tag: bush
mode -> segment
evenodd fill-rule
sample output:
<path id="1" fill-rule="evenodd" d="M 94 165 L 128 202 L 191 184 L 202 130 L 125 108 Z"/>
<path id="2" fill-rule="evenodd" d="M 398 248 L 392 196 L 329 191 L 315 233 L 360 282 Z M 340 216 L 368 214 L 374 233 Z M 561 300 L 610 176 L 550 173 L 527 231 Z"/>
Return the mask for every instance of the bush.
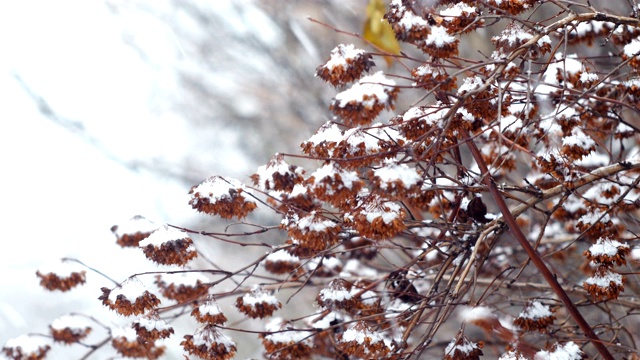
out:
<path id="1" fill-rule="evenodd" d="M 234 222 L 223 232 L 208 232 L 171 225 L 155 226 L 139 216 L 112 229 L 121 247 L 139 247 L 148 259 L 167 267 L 153 274 L 135 274 L 111 288 L 103 288 L 100 299 L 105 306 L 132 321 L 129 328 L 108 330 L 105 338 L 94 347 L 112 346 L 122 357 L 160 358 L 165 338 L 179 335 L 184 352 L 205 359 L 230 359 L 245 345 L 233 341 L 235 334 L 251 333 L 266 358 L 409 358 L 480 359 L 574 359 L 637 356 L 637 278 L 627 267 L 638 229 L 639 175 L 640 37 L 637 7 L 616 13 L 569 1 L 500 0 L 420 3 L 396 0 L 382 13 L 377 0 L 372 0 L 367 23 L 392 30 L 404 49 L 396 52 L 374 40 L 386 32 L 369 29 L 366 39 L 380 47 L 371 53 L 352 44 L 338 44 L 315 75 L 337 89 L 328 109 L 335 116 L 301 144 L 302 154 L 276 154 L 246 182 L 216 175 L 191 188 L 191 206 L 197 211 Z M 223 270 L 210 261 L 197 260 L 211 243 L 202 239 L 222 241 L 228 254 L 253 246 L 267 251 L 242 265 Z M 70 259 L 64 267 L 37 272 L 46 289 L 65 291 L 84 282 L 86 269 Z M 67 344 L 82 343 L 97 320 L 76 315 L 51 325 L 51 339 Z M 2 351 L 11 359 L 43 358 L 51 346 L 23 336 L 7 343 Z M 170 323 L 187 316 L 193 319 L 179 334 Z M 386 73 L 378 69 L 376 63 L 384 58 L 395 65 Z M 420 99 L 412 105 L 395 112 L 402 99 Z M 143 285 L 139 278 L 155 276 L 155 288 Z"/>

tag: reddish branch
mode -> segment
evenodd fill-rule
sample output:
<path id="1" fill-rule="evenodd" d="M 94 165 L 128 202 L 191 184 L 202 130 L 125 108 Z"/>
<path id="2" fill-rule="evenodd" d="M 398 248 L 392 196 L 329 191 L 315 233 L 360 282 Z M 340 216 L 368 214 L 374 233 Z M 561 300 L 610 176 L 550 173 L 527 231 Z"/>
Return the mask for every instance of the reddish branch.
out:
<path id="1" fill-rule="evenodd" d="M 558 282 L 555 275 L 551 272 L 537 252 L 531 245 L 524 234 L 521 230 L 490 173 L 480 151 L 473 140 L 468 140 L 467 143 L 472 155 L 478 166 L 482 175 L 482 180 L 489 188 L 489 190 L 501 212 L 505 221 L 512 233 L 531 260 L 555 293 L 557 295 L 585 335 L 604 359 L 610 360 L 614 359 L 610 352 L 581 314 L 571 299 Z M 465 138 L 469 138 L 468 132 Z"/>

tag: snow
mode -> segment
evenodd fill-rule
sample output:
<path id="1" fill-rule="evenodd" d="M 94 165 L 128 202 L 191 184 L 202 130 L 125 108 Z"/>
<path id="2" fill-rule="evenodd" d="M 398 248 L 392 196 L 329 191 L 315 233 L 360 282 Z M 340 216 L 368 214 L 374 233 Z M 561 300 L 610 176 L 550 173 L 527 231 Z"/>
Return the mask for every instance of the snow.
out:
<path id="1" fill-rule="evenodd" d="M 329 287 L 323 288 L 320 292 L 320 296 L 323 300 L 338 301 L 343 301 L 352 299 L 352 294 L 349 290 L 345 289 L 333 289 Z"/>
<path id="2" fill-rule="evenodd" d="M 65 315 L 54 320 L 51 324 L 51 328 L 58 330 L 62 330 L 66 328 L 75 329 L 83 329 L 90 326 L 88 319 L 84 317 L 75 315 Z"/>
<path id="3" fill-rule="evenodd" d="M 123 295 L 126 299 L 132 303 L 134 303 L 138 297 L 141 297 L 147 289 L 141 281 L 136 278 L 132 278 L 125 281 L 119 286 L 111 290 L 109 296 L 109 300 L 113 303 L 115 303 L 119 295 Z"/>
<path id="4" fill-rule="evenodd" d="M 48 341 L 45 337 L 41 337 L 25 335 L 21 335 L 19 336 L 8 340 L 3 346 L 9 348 L 16 348 L 20 347 L 23 353 L 29 354 L 32 353 L 38 353 L 38 349 L 46 347 L 48 345 Z"/>
<path id="5" fill-rule="evenodd" d="M 366 214 L 366 218 L 368 222 L 372 223 L 377 218 L 382 218 L 385 224 L 390 224 L 400 216 L 400 212 L 401 208 L 398 204 L 390 202 L 384 202 L 382 206 L 386 207 L 388 209 L 383 209 L 375 204 L 366 206 L 366 209 L 362 210 L 362 213 Z"/>
<path id="6" fill-rule="evenodd" d="M 475 322 L 475 321 L 488 319 L 495 318 L 494 312 L 491 308 L 480 306 L 474 307 L 465 307 L 461 312 L 459 316 L 464 322 L 471 323 Z"/>
<path id="7" fill-rule="evenodd" d="M 397 24 L 402 27 L 407 31 L 411 31 L 410 30 L 415 27 L 421 28 L 419 27 L 428 27 L 429 25 L 427 21 L 423 18 L 417 15 L 410 11 L 404 11 L 403 16 Z"/>
<path id="8" fill-rule="evenodd" d="M 472 14 L 476 12 L 476 7 L 470 6 L 464 3 L 457 3 L 450 7 L 444 9 L 440 11 L 440 16 L 447 17 L 460 17 L 465 12 L 469 14 Z"/>
<path id="9" fill-rule="evenodd" d="M 88 269 L 79 264 L 75 262 L 71 261 L 57 261 L 55 262 L 49 262 L 40 266 L 38 270 L 41 274 L 45 275 L 51 273 L 55 274 L 60 277 L 69 277 L 73 273 L 79 273 Z"/>
<path id="10" fill-rule="evenodd" d="M 205 329 L 196 332 L 193 336 L 192 341 L 196 347 L 203 345 L 207 347 L 211 346 L 214 343 L 225 346 L 227 350 L 236 346 L 232 339 L 214 329 L 205 328 Z"/>
<path id="11" fill-rule="evenodd" d="M 415 69 L 415 75 L 420 76 L 426 76 L 424 75 L 432 74 L 432 73 L 437 70 L 433 68 L 430 65 L 426 64 L 424 64 Z"/>
<path id="12" fill-rule="evenodd" d="M 594 73 L 586 72 L 584 72 L 580 74 L 580 82 L 584 83 L 593 82 L 597 82 L 599 79 L 598 75 Z"/>
<path id="13" fill-rule="evenodd" d="M 460 351 L 463 354 L 468 354 L 475 350 L 478 346 L 474 343 L 464 340 L 462 344 L 456 344 L 457 340 L 458 339 L 453 339 L 448 345 L 445 349 L 444 353 L 446 354 L 453 355 L 456 350 Z"/>
<path id="14" fill-rule="evenodd" d="M 464 93 L 473 91 L 479 88 L 483 85 L 484 82 L 482 78 L 478 76 L 474 76 L 472 77 L 466 77 L 463 82 L 463 83 L 459 88 L 457 92 L 460 95 L 464 94 Z"/>
<path id="15" fill-rule="evenodd" d="M 265 340 L 271 342 L 275 344 L 280 343 L 285 344 L 302 342 L 303 341 L 309 341 L 309 338 L 315 333 L 308 331 L 303 331 L 295 329 L 286 325 L 285 324 L 283 328 L 283 319 L 278 317 L 274 317 L 270 322 L 265 325 L 265 330 L 272 333 L 264 337 Z"/>
<path id="16" fill-rule="evenodd" d="M 540 351 L 535 354 L 534 360 L 581 360 L 583 354 L 578 345 L 572 342 L 569 342 L 563 345 L 559 345 L 555 350 L 550 352 L 543 350 Z"/>
<path id="17" fill-rule="evenodd" d="M 385 165 L 373 171 L 375 177 L 379 178 L 381 182 L 381 189 L 387 189 L 387 183 L 391 183 L 396 181 L 400 181 L 405 189 L 408 189 L 415 185 L 422 180 L 422 177 L 415 168 L 411 168 L 404 164 L 398 164 L 393 161 L 386 161 Z"/>
<path id="18" fill-rule="evenodd" d="M 611 192 L 617 187 L 614 183 L 607 181 L 603 182 L 599 182 L 593 185 L 585 192 L 583 196 L 584 198 L 602 205 L 610 205 L 618 201 L 618 196 Z M 609 197 L 604 195 L 610 193 Z"/>
<path id="19" fill-rule="evenodd" d="M 527 305 L 519 315 L 518 317 L 523 318 L 536 320 L 537 319 L 546 318 L 554 315 L 549 309 L 548 306 L 544 305 L 537 301 L 533 301 Z"/>
<path id="20" fill-rule="evenodd" d="M 344 67 L 351 61 L 359 56 L 364 55 L 365 51 L 360 49 L 356 49 L 353 44 L 343 45 L 345 44 L 341 44 L 334 48 L 331 52 L 330 60 L 324 65 L 325 68 L 332 69 L 336 67 Z"/>
<path id="21" fill-rule="evenodd" d="M 152 245 L 159 248 L 162 244 L 174 241 L 187 239 L 190 236 L 185 232 L 169 226 L 168 225 L 164 225 L 144 239 L 139 243 L 139 247 L 145 247 L 149 245 Z"/>
<path id="22" fill-rule="evenodd" d="M 551 44 L 551 38 L 547 35 L 543 35 L 536 43 L 537 45 L 541 47 L 545 45 L 546 44 Z"/>
<path id="23" fill-rule="evenodd" d="M 463 107 L 460 107 L 455 113 L 461 115 L 462 120 L 469 122 L 474 122 L 476 118 Z"/>
<path id="24" fill-rule="evenodd" d="M 114 338 L 121 337 L 125 338 L 127 341 L 132 342 L 137 342 L 137 334 L 135 330 L 131 327 L 112 327 L 111 329 L 111 333 Z"/>
<path id="25" fill-rule="evenodd" d="M 322 232 L 329 228 L 336 227 L 339 225 L 333 221 L 327 220 L 320 220 L 316 219 L 316 212 L 312 211 L 309 215 L 304 217 L 300 219 L 296 225 L 299 229 L 309 231 Z"/>
<path id="26" fill-rule="evenodd" d="M 610 219 L 609 215 L 598 209 L 594 210 L 596 211 L 589 212 L 584 215 L 580 217 L 578 222 L 581 223 L 580 222 L 585 225 L 592 225 L 598 222 L 606 223 L 606 222 L 610 221 Z"/>
<path id="27" fill-rule="evenodd" d="M 376 293 L 370 290 L 366 290 L 366 291 L 362 293 L 359 297 L 360 301 L 361 299 L 362 304 L 371 306 L 375 304 L 378 300 L 379 299 Z M 350 292 L 354 295 L 363 290 L 354 286 Z"/>
<path id="28" fill-rule="evenodd" d="M 640 78 L 633 78 L 628 80 L 623 83 L 625 87 L 631 88 L 636 87 L 636 88 L 640 88 Z"/>
<path id="29" fill-rule="evenodd" d="M 561 127 L 555 120 L 555 116 L 560 116 L 559 114 L 551 113 L 551 114 L 544 116 L 541 120 L 539 124 L 540 129 L 544 132 L 550 134 L 557 135 L 562 133 Z M 562 111 L 571 112 L 570 108 L 565 108 L 567 109 Z M 569 115 L 566 112 L 565 115 Z"/>
<path id="30" fill-rule="evenodd" d="M 213 176 L 204 181 L 193 189 L 193 194 L 199 193 L 201 198 L 208 198 L 211 203 L 214 203 L 221 200 L 231 198 L 230 190 L 242 189 L 244 191 L 248 191 L 240 181 L 232 178 L 220 176 Z"/>
<path id="31" fill-rule="evenodd" d="M 265 180 L 269 188 L 273 188 L 275 185 L 273 179 L 273 174 L 277 173 L 281 175 L 287 175 L 293 172 L 289 169 L 289 165 L 283 160 L 279 158 L 279 154 L 276 154 L 273 160 L 266 165 L 259 166 L 257 172 L 256 170 L 256 175 L 258 175 L 258 187 L 262 190 L 266 190 L 265 184 Z M 302 174 L 303 170 L 301 167 L 296 167 L 294 174 Z"/>
<path id="32" fill-rule="evenodd" d="M 306 142 L 316 145 L 320 144 L 324 142 L 331 143 L 339 143 L 343 138 L 342 132 L 339 128 L 335 123 L 327 122 L 310 138 Z"/>
<path id="33" fill-rule="evenodd" d="M 197 272 L 181 272 L 172 274 L 168 273 L 161 276 L 162 281 L 168 284 L 175 284 L 176 286 L 183 285 L 193 287 L 197 286 L 198 282 L 203 283 L 209 282 L 209 280 L 203 273 Z"/>
<path id="34" fill-rule="evenodd" d="M 634 39 L 628 44 L 624 46 L 623 51 L 624 54 L 629 57 L 638 57 L 640 52 L 640 39 L 636 38 L 637 39 Z"/>
<path id="35" fill-rule="evenodd" d="M 370 331 L 367 329 L 362 330 L 355 328 L 357 325 L 350 328 L 345 331 L 342 337 L 341 342 L 349 342 L 353 341 L 359 344 L 364 345 L 367 338 L 369 339 L 369 343 L 372 344 L 385 341 L 379 333 Z"/>
<path id="36" fill-rule="evenodd" d="M 524 43 L 533 38 L 533 34 L 526 31 L 522 28 L 518 26 L 514 25 L 515 26 L 509 26 L 502 32 L 500 36 L 496 36 L 492 38 L 492 41 L 507 41 L 510 47 L 512 47 L 518 44 Z"/>
<path id="37" fill-rule="evenodd" d="M 200 313 L 200 314 L 204 315 L 207 314 L 212 315 L 216 315 L 222 313 L 222 312 L 219 306 L 215 303 L 211 301 L 212 302 L 207 302 L 203 304 L 199 305 L 198 309 Z"/>
<path id="38" fill-rule="evenodd" d="M 569 146 L 577 146 L 586 150 L 592 149 L 595 145 L 595 141 L 591 137 L 586 134 L 578 127 L 574 127 L 572 130 L 571 135 L 562 138 L 562 144 Z"/>
<path id="39" fill-rule="evenodd" d="M 434 106 L 429 108 L 413 107 L 406 111 L 403 115 L 403 121 L 410 121 L 416 119 L 418 119 L 425 122 L 429 125 L 436 125 L 441 126 L 443 118 L 449 110 L 449 108 L 443 104 L 438 102 L 433 105 Z"/>
<path id="40" fill-rule="evenodd" d="M 423 118 L 426 114 L 426 113 L 423 108 L 419 107 L 415 106 L 417 107 L 412 107 L 407 110 L 403 115 L 402 117 L 404 122 L 410 121 L 415 119 L 419 119 Z"/>
<path id="41" fill-rule="evenodd" d="M 518 354 L 514 351 L 510 351 L 500 356 L 498 360 L 527 360 L 527 358 L 525 356 Z"/>
<path id="42" fill-rule="evenodd" d="M 321 185 L 320 183 L 326 178 L 334 179 L 338 174 L 345 188 L 352 189 L 353 183 L 360 180 L 357 172 L 353 171 L 349 171 L 336 168 L 335 163 L 330 163 L 325 165 L 314 172 L 310 177 L 314 177 L 315 183 L 317 185 Z"/>
<path id="43" fill-rule="evenodd" d="M 342 262 L 338 258 L 334 257 L 316 257 L 311 259 L 305 264 L 307 268 L 311 271 L 315 270 L 320 265 L 320 261 L 322 266 L 328 269 L 337 269 L 342 267 Z"/>
<path id="44" fill-rule="evenodd" d="M 377 98 L 377 103 L 387 103 L 388 99 L 387 91 L 392 91 L 396 84 L 393 80 L 386 78 L 383 72 L 379 71 L 371 75 L 362 78 L 350 88 L 337 94 L 335 98 L 338 102 L 338 107 L 344 107 L 353 102 L 360 104 L 366 107 L 372 107 L 375 103 Z"/>
<path id="45" fill-rule="evenodd" d="M 603 275 L 597 274 L 586 279 L 585 283 L 589 285 L 595 285 L 601 288 L 606 288 L 610 287 L 612 283 L 618 286 L 622 285 L 622 275 L 608 270 Z"/>
<path id="46" fill-rule="evenodd" d="M 159 227 L 153 222 L 140 215 L 137 215 L 118 225 L 114 228 L 114 232 L 119 236 L 126 235 L 124 234 L 131 235 L 138 233 L 150 233 L 156 230 Z"/>
<path id="47" fill-rule="evenodd" d="M 148 330 L 149 331 L 156 329 L 159 331 L 167 330 L 171 329 L 171 326 L 167 324 L 164 320 L 156 319 L 151 319 L 143 317 L 135 321 L 142 327 Z"/>
<path id="48" fill-rule="evenodd" d="M 633 128 L 622 122 L 620 122 L 617 126 L 615 132 L 616 133 L 622 133 L 633 132 L 634 130 Z M 639 81 L 639 83 L 636 85 L 634 86 L 640 87 L 640 83 L 639 79 L 635 81 Z"/>
<path id="49" fill-rule="evenodd" d="M 256 304 L 260 303 L 264 303 L 272 305 L 279 306 L 279 302 L 275 296 L 269 292 L 263 291 L 259 287 L 255 287 L 251 292 L 246 294 L 242 297 L 244 305 L 250 306 L 254 306 Z"/>
<path id="50" fill-rule="evenodd" d="M 349 145 L 352 147 L 351 152 L 357 150 L 360 144 L 364 144 L 364 148 L 369 154 L 380 150 L 379 141 L 404 142 L 405 140 L 398 131 L 389 127 L 386 127 L 379 123 L 376 123 L 370 128 L 366 130 L 359 128 L 350 129 L 345 132 L 344 137 Z"/>
<path id="51" fill-rule="evenodd" d="M 295 197 L 297 196 L 306 194 L 308 192 L 308 188 L 305 185 L 301 184 L 295 184 L 290 194 L 291 197 Z"/>
<path id="52" fill-rule="evenodd" d="M 521 119 L 516 117 L 513 115 L 509 115 L 505 116 L 500 117 L 500 127 L 502 131 L 510 131 L 514 132 L 522 128 L 523 124 Z"/>
<path id="53" fill-rule="evenodd" d="M 440 48 L 444 47 L 456 41 L 455 37 L 448 34 L 445 27 L 441 26 L 433 26 L 430 33 L 425 40 L 425 43 L 430 46 L 431 45 L 436 46 L 434 47 Z"/>
<path id="54" fill-rule="evenodd" d="M 564 79 L 568 75 L 574 75 L 583 70 L 582 63 L 577 59 L 577 55 L 573 54 L 570 54 L 565 57 L 563 53 L 557 52 L 554 58 L 555 61 L 551 62 L 543 75 L 543 83 L 536 86 L 534 92 L 537 94 L 544 95 L 555 92 L 557 91 L 560 84 L 557 78 L 558 73 L 560 73 Z M 572 84 L 566 82 L 562 85 L 572 88 Z"/>
<path id="55" fill-rule="evenodd" d="M 575 36 L 583 37 L 587 34 L 594 30 L 590 22 L 580 22 L 576 24 L 576 22 L 572 22 L 571 27 L 568 27 L 571 29 L 569 33 L 572 35 L 577 35 Z"/>
<path id="56" fill-rule="evenodd" d="M 282 249 L 272 253 L 267 256 L 264 261 L 278 262 L 282 262 L 299 263 L 300 259 L 296 256 L 292 255 L 288 252 L 286 250 Z"/>
<path id="57" fill-rule="evenodd" d="M 577 166 L 592 167 L 599 167 L 604 166 L 610 163 L 610 159 L 609 155 L 594 151 L 585 156 L 581 159 L 576 161 L 575 163 Z"/>

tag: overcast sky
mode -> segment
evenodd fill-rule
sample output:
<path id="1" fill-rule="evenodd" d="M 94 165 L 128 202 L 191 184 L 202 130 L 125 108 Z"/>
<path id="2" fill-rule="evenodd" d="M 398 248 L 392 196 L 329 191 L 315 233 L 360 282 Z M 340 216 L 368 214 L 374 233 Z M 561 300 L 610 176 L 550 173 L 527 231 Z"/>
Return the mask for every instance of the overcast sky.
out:
<path id="1" fill-rule="evenodd" d="M 134 215 L 141 214 L 158 222 L 182 222 L 194 213 L 188 206 L 188 187 L 171 179 L 141 171 L 132 171 L 121 164 L 138 158 L 175 160 L 178 153 L 188 146 L 188 137 L 181 119 L 162 109 L 163 95 L 171 85 L 171 78 L 160 63 L 153 64 L 143 61 L 135 51 L 123 41 L 123 30 L 131 24 L 111 13 L 103 1 L 64 0 L 56 1 L 30 0 L 0 3 L 0 43 L 3 49 L 0 58 L 0 152 L 2 171 L 0 186 L 0 209 L 3 239 L 0 259 L 0 344 L 17 335 L 31 331 L 46 332 L 49 322 L 71 310 L 78 311 L 100 307 L 97 290 L 105 280 L 89 273 L 93 286 L 76 294 L 47 294 L 38 284 L 35 272 L 42 264 L 67 256 L 77 257 L 92 266 L 107 270 L 116 280 L 130 274 L 126 267 L 112 265 L 143 260 L 138 252 L 119 250 L 109 229 L 113 225 Z M 158 45 L 152 48 L 158 57 L 176 46 L 164 34 L 151 27 Z M 66 127 L 41 114 L 33 96 L 41 96 L 52 108 Z M 82 123 L 82 129 L 74 132 L 68 129 Z M 82 301 L 82 295 L 93 302 Z"/>

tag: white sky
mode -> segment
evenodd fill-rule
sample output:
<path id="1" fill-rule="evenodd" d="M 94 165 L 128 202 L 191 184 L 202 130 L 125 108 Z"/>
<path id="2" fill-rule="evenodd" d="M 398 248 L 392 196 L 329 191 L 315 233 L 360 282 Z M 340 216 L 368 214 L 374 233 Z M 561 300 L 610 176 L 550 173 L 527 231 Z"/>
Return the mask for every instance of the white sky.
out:
<path id="1" fill-rule="evenodd" d="M 45 98 L 56 112 L 71 120 L 82 122 L 90 134 L 96 135 L 113 156 L 123 160 L 159 158 L 173 160 L 189 145 L 182 119 L 158 109 L 164 90 L 172 84 L 162 66 L 150 66 L 122 41 L 123 20 L 109 12 L 103 1 L 69 0 L 27 0 L 0 3 L 0 121 L 0 161 L 2 168 L 0 187 L 0 214 L 3 238 L 0 261 L 0 347 L 9 339 L 30 331 L 46 332 L 49 323 L 66 312 L 100 308 L 98 287 L 110 285 L 96 275 L 88 274 L 92 287 L 75 294 L 48 293 L 39 286 L 35 272 L 41 264 L 67 256 L 74 256 L 118 279 L 130 274 L 125 265 L 130 262 L 141 262 L 143 258 L 137 251 L 123 251 L 116 246 L 109 227 L 138 213 L 157 222 L 180 223 L 194 213 L 187 204 L 189 189 L 168 179 L 159 179 L 157 175 L 131 172 L 79 137 L 43 116 L 13 75 L 17 74 L 35 93 Z M 156 51 L 162 52 L 173 46 L 158 42 Z"/>

